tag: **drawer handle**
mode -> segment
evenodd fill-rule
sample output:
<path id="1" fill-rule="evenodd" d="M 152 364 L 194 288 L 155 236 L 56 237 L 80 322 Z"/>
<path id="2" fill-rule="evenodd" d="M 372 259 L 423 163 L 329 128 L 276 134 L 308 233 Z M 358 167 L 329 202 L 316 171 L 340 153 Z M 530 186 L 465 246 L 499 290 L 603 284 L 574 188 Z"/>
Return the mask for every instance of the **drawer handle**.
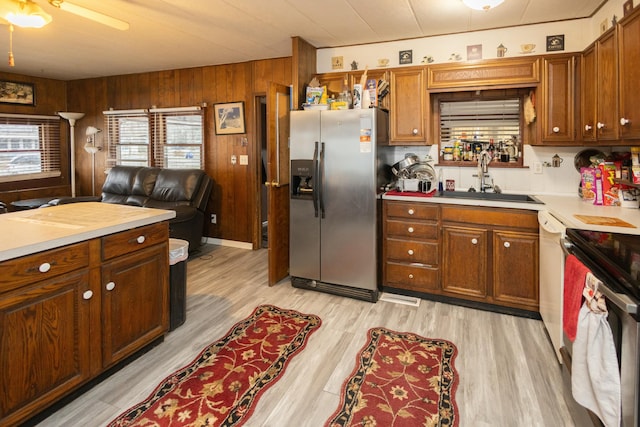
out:
<path id="1" fill-rule="evenodd" d="M 558 133 L 560 130 L 560 128 L 556 126 L 557 127 L 553 127 L 552 131 L 555 133 Z"/>
<path id="2" fill-rule="evenodd" d="M 409 252 L 408 253 L 409 255 L 413 255 L 414 253 L 415 252 L 411 249 L 407 251 Z"/>
<path id="3" fill-rule="evenodd" d="M 587 132 L 592 130 L 592 126 L 587 124 L 586 126 L 585 124 L 585 131 L 587 131 Z"/>
<path id="4" fill-rule="evenodd" d="M 629 125 L 630 120 L 625 118 L 621 118 L 620 120 L 620 124 L 623 126 L 627 125 L 628 123 Z"/>
<path id="5" fill-rule="evenodd" d="M 409 209 L 408 212 L 409 215 L 414 215 L 415 212 L 414 209 Z"/>
<path id="6" fill-rule="evenodd" d="M 471 241 L 471 242 L 473 245 L 477 245 L 478 244 L 478 240 L 477 238 L 473 238 Z"/>
<path id="7" fill-rule="evenodd" d="M 93 294 L 94 293 L 90 290 L 88 290 L 83 293 L 83 298 L 84 300 L 88 300 L 92 298 Z"/>
<path id="8" fill-rule="evenodd" d="M 137 242 L 137 243 L 141 244 L 145 242 L 145 236 L 141 235 L 142 236 L 138 236 L 136 240 Z"/>
<path id="9" fill-rule="evenodd" d="M 414 135 L 418 135 L 418 130 L 419 129 L 415 128 L 412 130 L 412 134 Z"/>
<path id="10" fill-rule="evenodd" d="M 38 268 L 38 269 L 41 273 L 45 273 L 51 270 L 51 264 L 46 262 L 44 263 L 42 263 Z"/>
<path id="11" fill-rule="evenodd" d="M 409 274 L 408 277 L 409 279 L 413 279 L 414 277 L 414 275 L 413 274 Z"/>
<path id="12" fill-rule="evenodd" d="M 510 242 L 504 242 L 504 246 L 505 248 L 509 248 L 510 246 Z"/>
<path id="13" fill-rule="evenodd" d="M 597 128 L 600 129 L 604 128 L 606 125 L 604 123 L 598 122 L 597 124 Z"/>
<path id="14" fill-rule="evenodd" d="M 112 291 L 115 287 L 116 286 L 114 282 L 111 281 L 107 283 L 106 286 L 105 286 L 108 291 Z"/>
<path id="15" fill-rule="evenodd" d="M 414 232 L 414 228 L 413 227 L 409 227 L 408 230 L 409 233 L 413 233 Z"/>

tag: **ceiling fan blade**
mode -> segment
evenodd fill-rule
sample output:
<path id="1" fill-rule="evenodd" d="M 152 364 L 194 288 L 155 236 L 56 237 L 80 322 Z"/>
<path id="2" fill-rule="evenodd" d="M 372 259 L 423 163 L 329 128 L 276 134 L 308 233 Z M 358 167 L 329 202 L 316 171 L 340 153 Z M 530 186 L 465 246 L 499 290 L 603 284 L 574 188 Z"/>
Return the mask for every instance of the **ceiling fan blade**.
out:
<path id="1" fill-rule="evenodd" d="M 74 14 L 97 22 L 119 30 L 125 31 L 129 29 L 129 24 L 126 22 L 81 6 L 61 0 L 49 0 L 50 4 L 63 10 Z"/>

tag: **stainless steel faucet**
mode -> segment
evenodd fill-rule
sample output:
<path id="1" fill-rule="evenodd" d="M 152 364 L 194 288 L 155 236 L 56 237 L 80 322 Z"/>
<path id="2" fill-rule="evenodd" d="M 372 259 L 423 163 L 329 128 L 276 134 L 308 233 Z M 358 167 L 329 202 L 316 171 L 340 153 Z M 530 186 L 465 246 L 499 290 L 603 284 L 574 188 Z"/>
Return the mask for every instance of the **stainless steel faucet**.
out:
<path id="1" fill-rule="evenodd" d="M 480 179 L 480 191 L 485 192 L 487 188 L 491 188 L 491 186 L 487 186 L 485 182 L 485 175 L 488 171 L 488 164 L 492 161 L 492 157 L 487 150 L 482 150 L 478 158 L 478 175 Z"/>

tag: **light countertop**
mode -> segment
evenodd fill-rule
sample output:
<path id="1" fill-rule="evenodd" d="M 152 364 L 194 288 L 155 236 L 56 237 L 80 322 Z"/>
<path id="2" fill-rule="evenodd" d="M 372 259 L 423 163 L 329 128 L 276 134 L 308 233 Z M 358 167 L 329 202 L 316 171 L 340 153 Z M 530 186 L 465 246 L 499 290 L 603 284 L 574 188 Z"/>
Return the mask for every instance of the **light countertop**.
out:
<path id="1" fill-rule="evenodd" d="M 469 199 L 461 199 L 433 196 L 435 197 L 425 197 L 407 192 L 402 195 L 383 195 L 383 200 L 407 201 L 433 203 L 439 203 L 519 209 L 536 211 L 547 210 L 568 228 L 574 228 L 606 232 L 640 235 L 640 209 L 615 206 L 597 206 L 580 198 L 576 195 L 544 195 L 530 194 L 542 202 L 542 204 Z M 581 215 L 593 217 L 602 217 L 622 220 L 633 227 L 612 226 L 589 224 L 576 217 L 576 215 Z"/>
<path id="2" fill-rule="evenodd" d="M 11 259 L 87 240 L 170 219 L 175 217 L 175 212 L 170 210 L 154 209 L 107 203 L 93 202 L 66 204 L 44 208 L 9 213 L 0 215 L 0 261 Z"/>

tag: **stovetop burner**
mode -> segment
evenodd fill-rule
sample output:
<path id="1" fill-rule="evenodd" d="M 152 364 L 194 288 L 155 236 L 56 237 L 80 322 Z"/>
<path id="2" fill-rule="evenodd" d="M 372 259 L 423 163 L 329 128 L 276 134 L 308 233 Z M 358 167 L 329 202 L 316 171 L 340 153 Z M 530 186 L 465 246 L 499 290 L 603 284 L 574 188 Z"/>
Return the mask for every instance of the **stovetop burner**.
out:
<path id="1" fill-rule="evenodd" d="M 618 288 L 622 287 L 626 291 L 640 300 L 640 236 L 616 233 L 591 231 L 574 229 L 567 229 L 567 237 L 584 256 L 577 254 L 578 258 L 596 273 L 598 272 L 606 274 L 608 279 L 613 279 L 616 283 L 608 283 Z M 587 259 L 582 259 L 585 255 Z"/>

